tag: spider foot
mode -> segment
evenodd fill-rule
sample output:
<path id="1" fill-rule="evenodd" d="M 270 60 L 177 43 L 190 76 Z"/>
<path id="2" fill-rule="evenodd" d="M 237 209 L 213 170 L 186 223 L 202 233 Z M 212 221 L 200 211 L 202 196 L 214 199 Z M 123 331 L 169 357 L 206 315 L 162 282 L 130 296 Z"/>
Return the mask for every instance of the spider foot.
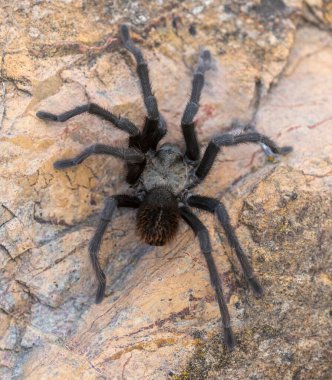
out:
<path id="1" fill-rule="evenodd" d="M 130 40 L 131 39 L 130 36 L 129 29 L 127 25 L 124 24 L 120 26 L 120 35 L 122 40 L 124 44 Z"/>
<path id="2" fill-rule="evenodd" d="M 120 33 L 120 38 L 125 48 L 129 50 L 135 57 L 136 59 L 138 64 L 145 64 L 143 56 L 140 50 L 134 43 L 130 35 L 130 32 L 128 26 L 124 24 L 123 23 L 120 27 L 119 35 Z M 144 93 L 144 88 L 143 91 Z"/>
<path id="3" fill-rule="evenodd" d="M 256 298 L 260 298 L 262 297 L 264 293 L 264 289 L 263 288 L 255 278 L 254 277 L 249 279 L 248 280 L 249 284 Z"/>
<path id="4" fill-rule="evenodd" d="M 293 147 L 289 146 L 285 146 L 280 148 L 280 153 L 281 155 L 285 155 L 293 151 Z"/>
<path id="5" fill-rule="evenodd" d="M 105 283 L 104 281 L 98 285 L 98 289 L 96 294 L 95 303 L 98 304 L 102 302 L 104 298 L 105 294 Z"/>
<path id="6" fill-rule="evenodd" d="M 274 153 L 271 149 L 271 148 L 266 145 L 262 143 L 260 143 L 262 149 L 265 155 L 266 155 L 267 161 L 272 162 L 279 162 L 281 157 L 282 156 L 286 155 L 292 151 L 294 149 L 290 146 L 286 146 L 278 148 L 279 152 L 278 153 Z"/>
<path id="7" fill-rule="evenodd" d="M 73 159 L 63 159 L 65 160 L 61 160 L 54 162 L 53 167 L 58 170 L 64 169 L 77 165 L 77 161 L 76 163 Z"/>
<path id="8" fill-rule="evenodd" d="M 38 111 L 36 114 L 37 117 L 44 120 L 58 121 L 58 119 L 57 115 L 55 115 L 51 113 L 42 111 Z"/>
<path id="9" fill-rule="evenodd" d="M 204 72 L 210 69 L 211 67 L 211 53 L 209 50 L 205 49 L 201 51 L 199 57 L 199 68 Z"/>
<path id="10" fill-rule="evenodd" d="M 227 350 L 227 351 L 231 351 L 234 349 L 235 345 L 235 340 L 231 327 L 224 327 L 224 344 Z"/>

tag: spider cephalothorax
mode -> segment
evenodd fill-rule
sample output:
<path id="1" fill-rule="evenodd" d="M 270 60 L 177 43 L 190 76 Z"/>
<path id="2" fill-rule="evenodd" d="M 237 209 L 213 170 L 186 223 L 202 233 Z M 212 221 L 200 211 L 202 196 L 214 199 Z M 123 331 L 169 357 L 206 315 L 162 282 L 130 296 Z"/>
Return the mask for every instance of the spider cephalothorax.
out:
<path id="1" fill-rule="evenodd" d="M 72 117 L 85 112 L 91 113 L 111 122 L 116 127 L 129 134 L 129 148 L 120 148 L 102 144 L 92 145 L 73 158 L 60 160 L 54 163 L 55 169 L 64 169 L 81 163 L 92 154 L 101 154 L 112 155 L 126 161 L 128 170 L 126 180 L 135 190 L 137 195 L 114 195 L 106 199 L 97 229 L 89 244 L 89 253 L 98 282 L 96 298 L 97 304 L 103 300 L 105 293 L 106 278 L 98 260 L 98 254 L 103 236 L 116 208 L 121 207 L 137 208 L 137 230 L 139 235 L 146 243 L 158 246 L 163 245 L 175 237 L 181 218 L 190 226 L 198 238 L 201 250 L 206 260 L 212 285 L 214 287 L 221 314 L 227 348 L 232 349 L 235 343 L 231 327 L 228 309 L 224 297 L 220 279 L 213 258 L 209 234 L 206 228 L 189 207 L 199 208 L 215 214 L 223 227 L 229 243 L 234 250 L 242 268 L 246 280 L 255 295 L 259 298 L 264 292 L 256 278 L 250 263 L 242 249 L 231 225 L 227 211 L 223 204 L 216 199 L 192 194 L 188 191 L 204 180 L 212 166 L 218 153 L 222 147 L 246 143 L 259 143 L 267 155 L 284 154 L 290 151 L 289 147 L 280 148 L 267 137 L 258 133 L 250 122 L 242 132 L 219 134 L 209 142 L 202 159 L 193 120 L 198 110 L 200 96 L 204 83 L 204 73 L 210 68 L 211 56 L 209 50 L 203 50 L 199 56 L 199 61 L 193 79 L 191 95 L 184 112 L 181 122 L 181 126 L 186 146 L 184 153 L 177 145 L 167 143 L 157 147 L 166 132 L 166 123 L 159 112 L 156 100 L 152 93 L 147 65 L 140 50 L 131 40 L 128 29 L 124 24 L 120 30 L 120 36 L 125 48 L 134 55 L 137 65 L 137 73 L 140 80 L 147 117 L 142 131 L 126 118 L 118 117 L 94 103 L 85 104 L 58 115 L 42 111 L 37 112 L 37 117 L 48 120 L 63 122 Z"/>

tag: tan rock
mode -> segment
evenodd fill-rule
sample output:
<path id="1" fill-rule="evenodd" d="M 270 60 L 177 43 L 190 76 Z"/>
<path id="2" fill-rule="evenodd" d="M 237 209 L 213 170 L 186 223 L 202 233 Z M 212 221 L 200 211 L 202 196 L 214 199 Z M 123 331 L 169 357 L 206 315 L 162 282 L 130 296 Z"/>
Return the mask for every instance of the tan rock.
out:
<path id="1" fill-rule="evenodd" d="M 332 38 L 327 29 L 331 27 L 330 4 L 324 1 L 263 1 L 239 2 L 199 1 L 176 3 L 168 1 L 148 2 L 86 2 L 61 0 L 53 2 L 6 2 L 0 16 L 1 76 L 0 97 L 0 202 L 0 378 L 5 379 L 289 379 L 327 379 L 331 370 L 330 362 L 331 224 L 331 168 Z M 162 112 L 168 122 L 168 134 L 164 141 L 182 142 L 179 123 L 190 89 L 193 68 L 200 48 L 208 47 L 213 53 L 213 69 L 208 72 L 197 120 L 198 135 L 203 144 L 213 135 L 229 127 L 233 120 L 247 122 L 253 117 L 256 78 L 263 82 L 263 98 L 256 116 L 257 128 L 282 145 L 293 145 L 294 152 L 275 163 L 266 163 L 259 148 L 247 145 L 223 150 L 206 182 L 196 188 L 198 193 L 224 199 L 239 238 L 266 290 L 264 298 L 257 301 L 248 290 L 235 257 L 214 217 L 199 213 L 211 234 L 214 255 L 224 286 L 238 345 L 234 352 L 228 354 L 223 348 L 219 313 L 205 263 L 192 232 L 183 224 L 175 241 L 164 247 L 150 247 L 138 241 L 135 235 L 134 211 L 119 211 L 103 242 L 100 258 L 107 277 L 106 299 L 100 305 L 94 305 L 96 282 L 87 251 L 105 195 L 126 191 L 124 165 L 112 158 L 92 157 L 79 167 L 61 172 L 53 170 L 54 160 L 72 155 L 96 141 L 124 146 L 127 137 L 104 121 L 85 113 L 61 125 L 36 119 L 35 112 L 42 109 L 57 113 L 91 100 L 131 119 L 140 126 L 144 121 L 144 109 L 132 57 L 120 47 L 117 37 L 118 24 L 129 23 L 149 63 L 153 86 Z M 303 16 L 315 25 L 298 27 L 298 18 Z"/>

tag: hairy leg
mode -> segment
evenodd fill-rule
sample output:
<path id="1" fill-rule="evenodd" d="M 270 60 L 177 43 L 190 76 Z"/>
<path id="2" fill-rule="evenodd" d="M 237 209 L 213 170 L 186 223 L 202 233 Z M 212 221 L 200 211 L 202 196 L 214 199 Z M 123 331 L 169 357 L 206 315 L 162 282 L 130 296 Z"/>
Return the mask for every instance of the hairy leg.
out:
<path id="1" fill-rule="evenodd" d="M 211 55 L 208 50 L 204 50 L 200 53 L 198 65 L 195 71 L 192 84 L 192 89 L 190 99 L 186 106 L 182 119 L 181 124 L 183 134 L 186 144 L 186 151 L 185 155 L 191 160 L 197 161 L 200 157 L 200 151 L 195 130 L 195 125 L 193 120 L 198 111 L 199 107 L 199 102 L 201 94 L 204 84 L 204 76 L 205 72 L 210 68 L 211 64 Z"/>
<path id="2" fill-rule="evenodd" d="M 111 220 L 114 213 L 117 207 L 125 207 L 138 208 L 140 204 L 140 200 L 136 197 L 125 195 L 116 195 L 106 199 L 104 208 L 100 216 L 100 220 L 94 235 L 89 244 L 89 253 L 91 260 L 92 265 L 94 269 L 98 282 L 98 287 L 96 295 L 96 303 L 99 303 L 103 300 L 105 292 L 106 280 L 105 274 L 101 268 L 98 258 L 98 254 L 100 249 L 102 239 L 108 225 Z"/>
<path id="3" fill-rule="evenodd" d="M 228 350 L 232 350 L 235 345 L 235 341 L 231 327 L 230 321 L 230 317 L 228 309 L 224 297 L 221 283 L 215 263 L 213 257 L 211 253 L 212 249 L 208 232 L 206 228 L 198 218 L 186 207 L 180 207 L 181 216 L 187 223 L 192 229 L 199 240 L 201 250 L 205 258 L 208 268 L 210 276 L 211 283 L 215 290 L 218 303 L 221 314 L 223 324 L 225 344 Z"/>
<path id="4" fill-rule="evenodd" d="M 156 99 L 152 92 L 149 76 L 148 66 L 144 59 L 142 52 L 134 43 L 130 36 L 129 30 L 126 25 L 121 25 L 120 30 L 120 37 L 125 48 L 132 53 L 135 58 L 137 65 L 137 74 L 140 81 L 144 102 L 147 112 L 147 117 L 142 134 L 141 145 L 141 149 L 145 152 L 149 149 L 155 149 L 159 141 L 166 134 L 166 124 L 159 112 Z"/>
<path id="5" fill-rule="evenodd" d="M 217 136 L 212 139 L 208 145 L 201 161 L 197 168 L 195 173 L 196 177 L 195 181 L 191 187 L 203 180 L 206 176 L 210 170 L 222 146 L 231 146 L 240 144 L 245 143 L 262 143 L 269 147 L 273 153 L 283 155 L 288 153 L 293 149 L 290 147 L 278 147 L 272 140 L 265 136 L 259 133 L 253 132 L 254 133 L 249 133 L 237 135 L 233 135 L 228 133 Z"/>
<path id="6" fill-rule="evenodd" d="M 258 132 L 256 128 L 258 110 L 259 110 L 263 94 L 263 84 L 261 78 L 256 78 L 255 85 L 255 89 L 254 96 L 252 104 L 253 109 L 253 113 L 250 122 L 246 123 L 236 122 L 236 127 L 241 129 L 243 133 L 254 132 Z M 273 152 L 271 148 L 262 142 L 259 143 L 259 144 L 265 155 L 270 161 L 274 161 L 280 155 Z"/>
<path id="7" fill-rule="evenodd" d="M 99 116 L 104 119 L 111 122 L 116 127 L 126 132 L 131 136 L 136 136 L 140 134 L 139 129 L 131 122 L 127 118 L 118 117 L 94 103 L 89 103 L 74 108 L 70 110 L 58 115 L 43 111 L 36 112 L 38 113 L 35 115 L 41 119 L 55 121 L 59 122 L 63 122 L 75 116 L 87 112 Z"/>
<path id="8" fill-rule="evenodd" d="M 133 148 L 119 148 L 101 144 L 95 144 L 90 146 L 85 149 L 78 155 L 74 157 L 69 159 L 65 159 L 57 161 L 53 164 L 55 169 L 63 169 L 80 164 L 87 158 L 93 154 L 102 154 L 111 155 L 115 157 L 120 158 L 124 160 L 128 163 L 142 163 L 145 159 L 145 155 L 141 152 Z"/>
<path id="9" fill-rule="evenodd" d="M 230 221 L 228 213 L 225 207 L 222 203 L 215 199 L 202 196 L 194 195 L 188 198 L 188 203 L 190 206 L 205 210 L 212 213 L 215 213 L 220 223 L 223 227 L 230 245 L 235 251 L 238 259 L 240 263 L 244 274 L 246 279 L 250 285 L 256 297 L 261 297 L 263 294 L 263 289 L 255 277 L 253 271 L 252 267 L 245 254 L 244 253 L 235 233 Z"/>
<path id="10" fill-rule="evenodd" d="M 256 128 L 254 124 L 250 123 L 244 123 L 237 121 L 233 121 L 231 127 L 229 131 L 230 134 L 235 135 L 239 135 L 249 133 L 254 133 L 252 132 L 258 133 Z M 259 144 L 263 152 L 269 161 L 276 161 L 280 156 L 280 154 L 274 153 L 273 152 L 270 147 L 265 144 L 261 142 L 257 143 Z"/>

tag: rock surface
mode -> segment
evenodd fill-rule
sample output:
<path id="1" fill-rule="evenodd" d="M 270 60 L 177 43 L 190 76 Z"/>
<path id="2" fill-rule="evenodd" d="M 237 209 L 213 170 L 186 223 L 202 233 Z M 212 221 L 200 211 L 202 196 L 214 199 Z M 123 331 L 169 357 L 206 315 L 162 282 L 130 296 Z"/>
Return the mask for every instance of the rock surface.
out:
<path id="1" fill-rule="evenodd" d="M 61 0 L 50 2 L 24 0 L 20 2 L 3 2 L 0 27 L 1 60 L 0 155 L 0 379 L 182 379 L 331 379 L 331 261 L 332 47 L 332 4 L 327 1 L 255 1 L 129 2 Z M 37 110 L 46 110 L 57 113 L 91 100 L 142 125 L 144 112 L 132 57 L 120 46 L 117 35 L 118 25 L 124 22 L 129 24 L 149 63 L 153 86 L 162 112 L 168 123 L 168 134 L 165 140 L 182 143 L 179 123 L 189 91 L 193 68 L 200 48 L 208 47 L 213 53 L 213 69 L 208 72 L 197 120 L 198 137 L 205 144 L 213 134 L 229 127 L 233 121 L 246 122 L 254 118 L 258 129 L 282 145 L 292 145 L 295 151 L 275 163 L 266 162 L 259 148 L 247 145 L 223 150 L 207 181 L 197 188 L 197 193 L 224 199 L 238 236 L 265 288 L 265 296 L 257 301 L 248 290 L 233 252 L 228 246 L 223 232 L 211 215 L 199 214 L 211 233 L 214 254 L 224 286 L 238 345 L 234 352 L 228 354 L 223 347 L 219 312 L 203 258 L 191 231 L 183 224 L 176 240 L 164 247 L 155 248 L 140 243 L 135 235 L 134 211 L 119 211 L 103 243 L 100 256 L 107 278 L 107 296 L 101 305 L 94 305 L 96 283 L 87 252 L 87 246 L 106 195 L 128 191 L 123 168 L 115 158 L 92 157 L 77 168 L 59 172 L 51 166 L 56 159 L 69 156 L 96 141 L 118 145 L 126 144 L 126 135 L 96 117 L 85 113 L 62 124 L 46 123 L 34 117 Z M 262 100 L 255 114 L 257 78 L 263 83 Z"/>

